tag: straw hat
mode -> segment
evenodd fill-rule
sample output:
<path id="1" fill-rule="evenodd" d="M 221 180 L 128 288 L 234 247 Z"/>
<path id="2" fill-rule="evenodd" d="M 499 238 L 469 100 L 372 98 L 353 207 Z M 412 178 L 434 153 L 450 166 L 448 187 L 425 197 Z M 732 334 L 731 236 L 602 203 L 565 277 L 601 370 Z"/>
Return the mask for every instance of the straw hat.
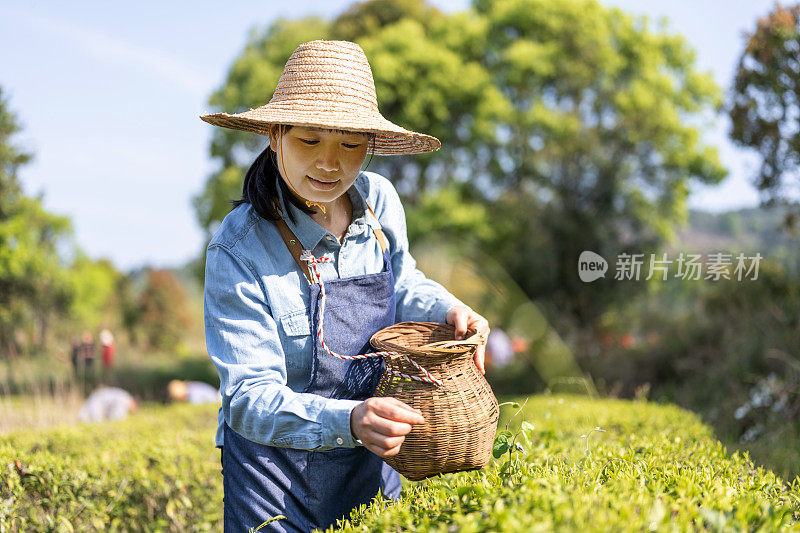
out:
<path id="1" fill-rule="evenodd" d="M 393 155 L 423 153 L 438 150 L 442 144 L 437 138 L 405 129 L 384 118 L 378 110 L 376 92 L 371 68 L 361 47 L 354 42 L 317 40 L 302 44 L 292 53 L 285 66 L 273 95 L 268 104 L 237 114 L 217 113 L 200 115 L 201 120 L 214 125 L 267 135 L 271 124 L 275 123 L 375 133 L 374 155 Z"/>

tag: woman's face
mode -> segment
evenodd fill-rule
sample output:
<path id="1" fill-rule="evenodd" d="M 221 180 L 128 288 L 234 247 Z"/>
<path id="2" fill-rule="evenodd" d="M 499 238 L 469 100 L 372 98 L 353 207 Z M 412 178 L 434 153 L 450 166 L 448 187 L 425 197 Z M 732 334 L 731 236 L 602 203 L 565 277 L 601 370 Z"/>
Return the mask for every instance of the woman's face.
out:
<path id="1" fill-rule="evenodd" d="M 363 133 L 345 133 L 328 131 L 327 129 L 294 126 L 281 136 L 276 133 L 270 135 L 270 147 L 277 153 L 277 166 L 284 179 L 305 199 L 322 203 L 331 202 L 348 190 L 358 176 L 367 152 L 368 136 Z"/>

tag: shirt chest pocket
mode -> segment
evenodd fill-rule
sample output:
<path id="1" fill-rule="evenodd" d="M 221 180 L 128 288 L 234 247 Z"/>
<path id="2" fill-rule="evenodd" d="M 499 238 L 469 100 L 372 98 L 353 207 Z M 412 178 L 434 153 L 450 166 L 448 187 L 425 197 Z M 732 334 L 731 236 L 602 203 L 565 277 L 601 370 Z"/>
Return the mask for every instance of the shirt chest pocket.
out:
<path id="1" fill-rule="evenodd" d="M 281 342 L 286 356 L 286 361 L 287 367 L 295 367 L 304 365 L 304 360 L 311 358 L 311 339 L 310 318 L 305 309 L 286 314 L 279 319 Z M 298 357 L 301 355 L 305 357 Z"/>

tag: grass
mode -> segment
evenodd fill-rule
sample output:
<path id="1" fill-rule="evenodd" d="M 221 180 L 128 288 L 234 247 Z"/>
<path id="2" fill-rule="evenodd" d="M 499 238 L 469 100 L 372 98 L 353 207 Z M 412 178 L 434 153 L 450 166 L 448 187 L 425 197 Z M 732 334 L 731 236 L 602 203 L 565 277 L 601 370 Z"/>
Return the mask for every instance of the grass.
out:
<path id="1" fill-rule="evenodd" d="M 73 387 L 63 387 L 50 394 L 0 396 L 0 435 L 22 430 L 33 431 L 78 423 L 78 413 L 85 399 L 80 389 Z"/>
<path id="2" fill-rule="evenodd" d="M 95 361 L 94 372 L 87 376 L 75 376 L 68 360 L 43 354 L 36 356 L 0 361 L 0 435 L 21 430 L 36 430 L 77 423 L 78 412 L 85 398 L 100 384 L 122 388 L 129 392 L 140 402 L 168 402 L 167 385 L 172 379 L 202 381 L 218 386 L 217 373 L 205 352 L 185 352 L 180 353 L 148 352 L 123 346 L 113 369 L 105 373 L 100 367 L 99 361 Z"/>

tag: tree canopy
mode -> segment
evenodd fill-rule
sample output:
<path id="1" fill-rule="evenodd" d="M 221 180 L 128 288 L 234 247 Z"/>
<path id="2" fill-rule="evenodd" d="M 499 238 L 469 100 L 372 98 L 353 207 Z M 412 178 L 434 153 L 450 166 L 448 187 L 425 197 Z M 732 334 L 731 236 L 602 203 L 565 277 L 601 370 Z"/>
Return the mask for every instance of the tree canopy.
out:
<path id="1" fill-rule="evenodd" d="M 11 111 L 0 87 L 0 354 L 16 353 L 20 350 L 18 335 L 23 334 L 31 338 L 37 325 L 39 343 L 46 337 L 50 316 L 55 312 L 66 310 L 71 302 L 70 281 L 57 253 L 58 246 L 71 232 L 68 218 L 51 214 L 44 209 L 40 198 L 30 198 L 25 196 L 18 178 L 18 169 L 32 159 L 32 154 L 25 152 L 13 143 L 12 138 L 20 129 L 16 116 Z"/>
<path id="2" fill-rule="evenodd" d="M 237 112 L 267 103 L 287 58 L 298 44 L 313 39 L 348 38 L 362 45 L 373 70 L 381 113 L 403 127 L 436 135 L 444 143 L 441 150 L 432 154 L 373 158 L 369 167 L 389 177 L 409 204 L 458 206 L 451 188 L 456 183 L 489 209 L 486 231 L 478 231 L 484 244 L 490 243 L 531 297 L 558 289 L 581 308 L 574 311 L 589 322 L 598 309 L 587 302 L 610 297 L 609 284 L 601 280 L 589 289 L 574 276 L 578 254 L 585 249 L 612 255 L 625 249 L 643 252 L 672 237 L 675 226 L 685 222 L 689 181 L 716 184 L 726 176 L 715 149 L 701 142 L 702 124 L 721 109 L 722 95 L 709 74 L 696 71 L 693 51 L 682 37 L 652 26 L 647 17 L 635 17 L 592 0 L 476 0 L 468 11 L 444 15 L 420 0 L 390 2 L 375 0 L 357 3 L 329 23 L 316 18 L 277 21 L 262 32 L 254 31 L 210 103 L 216 111 Z M 216 128 L 210 152 L 220 165 L 195 200 L 199 222 L 210 234 L 230 208 L 230 200 L 239 197 L 245 169 L 266 140 L 256 135 Z M 537 270 L 535 255 L 547 254 L 549 264 Z M 409 223 L 414 231 L 427 225 Z"/>
<path id="3" fill-rule="evenodd" d="M 755 183 L 763 193 L 767 204 L 783 203 L 798 204 L 798 188 L 800 181 L 800 6 L 785 7 L 777 3 L 772 12 L 758 20 L 755 30 L 747 35 L 746 45 L 738 62 L 729 113 L 732 122 L 731 137 L 738 144 L 757 150 L 761 161 Z M 797 209 L 788 212 L 787 225 L 792 226 L 800 213 Z"/>
<path id="4" fill-rule="evenodd" d="M 21 128 L 0 87 L 0 357 L 23 353 L 30 347 L 45 346 L 52 333 L 62 337 L 84 329 L 93 329 L 102 325 L 109 328 L 117 319 L 115 313 L 118 297 L 117 285 L 124 279 L 109 260 L 91 260 L 72 240 L 72 231 L 70 218 L 48 212 L 43 205 L 43 198 L 25 196 L 18 174 L 20 168 L 34 157 L 14 144 L 13 137 Z"/>

